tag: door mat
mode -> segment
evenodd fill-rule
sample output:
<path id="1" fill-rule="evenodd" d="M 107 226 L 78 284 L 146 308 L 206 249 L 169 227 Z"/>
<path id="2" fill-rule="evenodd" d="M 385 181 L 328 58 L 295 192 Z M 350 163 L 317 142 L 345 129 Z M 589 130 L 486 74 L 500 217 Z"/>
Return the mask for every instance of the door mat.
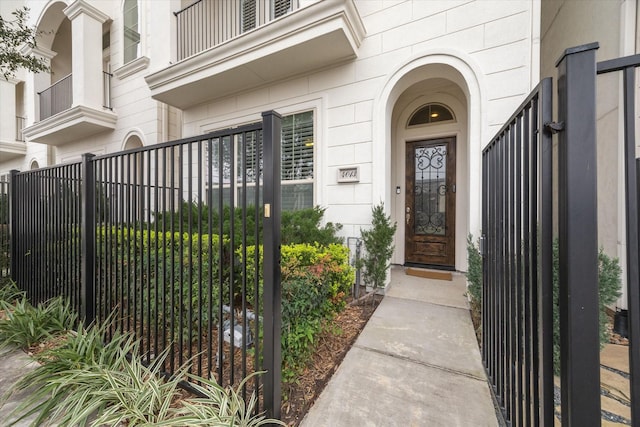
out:
<path id="1" fill-rule="evenodd" d="M 405 274 L 418 277 L 442 280 L 452 281 L 452 273 L 447 271 L 443 271 L 431 270 L 416 268 L 408 268 L 405 270 Z"/>

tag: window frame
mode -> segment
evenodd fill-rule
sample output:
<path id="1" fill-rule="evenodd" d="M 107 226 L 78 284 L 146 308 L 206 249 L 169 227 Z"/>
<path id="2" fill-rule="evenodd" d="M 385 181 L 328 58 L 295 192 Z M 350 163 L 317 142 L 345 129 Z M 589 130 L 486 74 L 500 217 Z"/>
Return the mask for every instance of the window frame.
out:
<path id="1" fill-rule="evenodd" d="M 141 9 L 139 0 L 123 0 L 122 7 L 122 51 L 123 65 L 130 63 L 143 56 L 142 53 L 142 39 L 141 30 L 142 28 L 141 15 L 140 11 Z M 135 10 L 135 29 L 127 25 L 128 18 L 126 14 L 134 10 Z M 128 49 L 134 48 L 135 46 L 135 56 L 128 58 Z M 135 8 L 131 7 L 127 10 L 127 6 L 135 3 Z M 129 40 L 134 40 L 130 45 L 128 42 Z M 133 39 L 130 35 L 134 35 Z"/>

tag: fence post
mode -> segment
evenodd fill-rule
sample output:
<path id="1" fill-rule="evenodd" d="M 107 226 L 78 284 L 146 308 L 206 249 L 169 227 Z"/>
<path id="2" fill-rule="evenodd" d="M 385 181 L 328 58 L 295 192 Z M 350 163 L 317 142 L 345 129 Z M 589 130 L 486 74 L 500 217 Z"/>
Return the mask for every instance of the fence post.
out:
<path id="1" fill-rule="evenodd" d="M 81 262 L 80 315 L 86 326 L 94 321 L 95 317 L 95 291 L 94 287 L 95 283 L 94 279 L 95 253 L 95 235 L 96 231 L 95 216 L 95 178 L 93 158 L 94 154 L 83 154 L 82 158 L 81 189 L 81 226 L 80 233 L 82 257 Z"/>
<path id="2" fill-rule="evenodd" d="M 13 282 L 17 282 L 17 234 L 18 236 L 17 227 L 17 220 L 18 216 L 17 209 L 17 178 L 18 170 L 11 170 L 9 180 L 9 222 L 10 244 L 10 277 Z"/>
<path id="3" fill-rule="evenodd" d="M 597 211 L 596 142 L 596 72 L 595 51 L 598 47 L 597 43 L 567 49 L 556 64 L 558 71 L 558 116 L 560 123 L 564 123 L 564 131 L 559 133 L 558 154 L 559 200 L 559 277 L 561 361 L 561 401 L 562 425 L 576 427 L 600 426 L 599 322 Z"/>
<path id="4" fill-rule="evenodd" d="M 272 110 L 262 114 L 263 120 L 264 195 L 263 193 L 264 207 L 263 277 L 264 281 L 263 301 L 264 311 L 264 368 L 266 372 L 264 382 L 264 406 L 268 417 L 280 419 L 281 393 L 281 273 L 280 267 L 281 217 L 281 116 Z"/>

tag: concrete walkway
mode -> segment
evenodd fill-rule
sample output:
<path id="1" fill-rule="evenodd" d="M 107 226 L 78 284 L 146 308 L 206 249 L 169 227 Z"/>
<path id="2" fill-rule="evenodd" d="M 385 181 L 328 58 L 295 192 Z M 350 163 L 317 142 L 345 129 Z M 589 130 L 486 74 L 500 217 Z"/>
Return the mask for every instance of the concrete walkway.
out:
<path id="1" fill-rule="evenodd" d="M 390 287 L 381 303 L 321 395 L 302 422 L 302 427 L 403 426 L 460 426 L 477 427 L 498 425 L 495 410 L 484 371 L 466 300 L 464 275 L 454 274 L 453 282 L 406 276 L 402 268 L 393 268 Z"/>
<path id="2" fill-rule="evenodd" d="M 8 389 L 23 376 L 35 369 L 38 365 L 31 357 L 25 354 L 22 350 L 12 347 L 6 347 L 0 350 L 0 421 L 0 425 L 8 425 L 15 420 L 8 418 L 11 413 L 22 401 L 29 392 L 28 390 L 12 395 L 8 400 L 4 401 L 3 396 Z M 17 427 L 27 427 L 37 418 L 37 414 L 35 414 L 13 425 Z"/>

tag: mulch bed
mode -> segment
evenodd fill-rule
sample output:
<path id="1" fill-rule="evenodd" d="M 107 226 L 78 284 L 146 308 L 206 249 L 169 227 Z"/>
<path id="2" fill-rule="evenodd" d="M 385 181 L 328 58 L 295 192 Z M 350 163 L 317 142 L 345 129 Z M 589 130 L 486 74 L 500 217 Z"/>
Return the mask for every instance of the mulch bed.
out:
<path id="1" fill-rule="evenodd" d="M 283 394 L 285 398 L 282 407 L 282 420 L 289 426 L 298 426 L 309 409 L 318 397 L 373 313 L 375 309 L 382 299 L 381 295 L 376 295 L 373 301 L 369 298 L 352 302 L 333 321 L 330 327 L 322 333 L 318 340 L 316 349 L 307 367 L 298 380 L 294 383 L 283 385 Z"/>

